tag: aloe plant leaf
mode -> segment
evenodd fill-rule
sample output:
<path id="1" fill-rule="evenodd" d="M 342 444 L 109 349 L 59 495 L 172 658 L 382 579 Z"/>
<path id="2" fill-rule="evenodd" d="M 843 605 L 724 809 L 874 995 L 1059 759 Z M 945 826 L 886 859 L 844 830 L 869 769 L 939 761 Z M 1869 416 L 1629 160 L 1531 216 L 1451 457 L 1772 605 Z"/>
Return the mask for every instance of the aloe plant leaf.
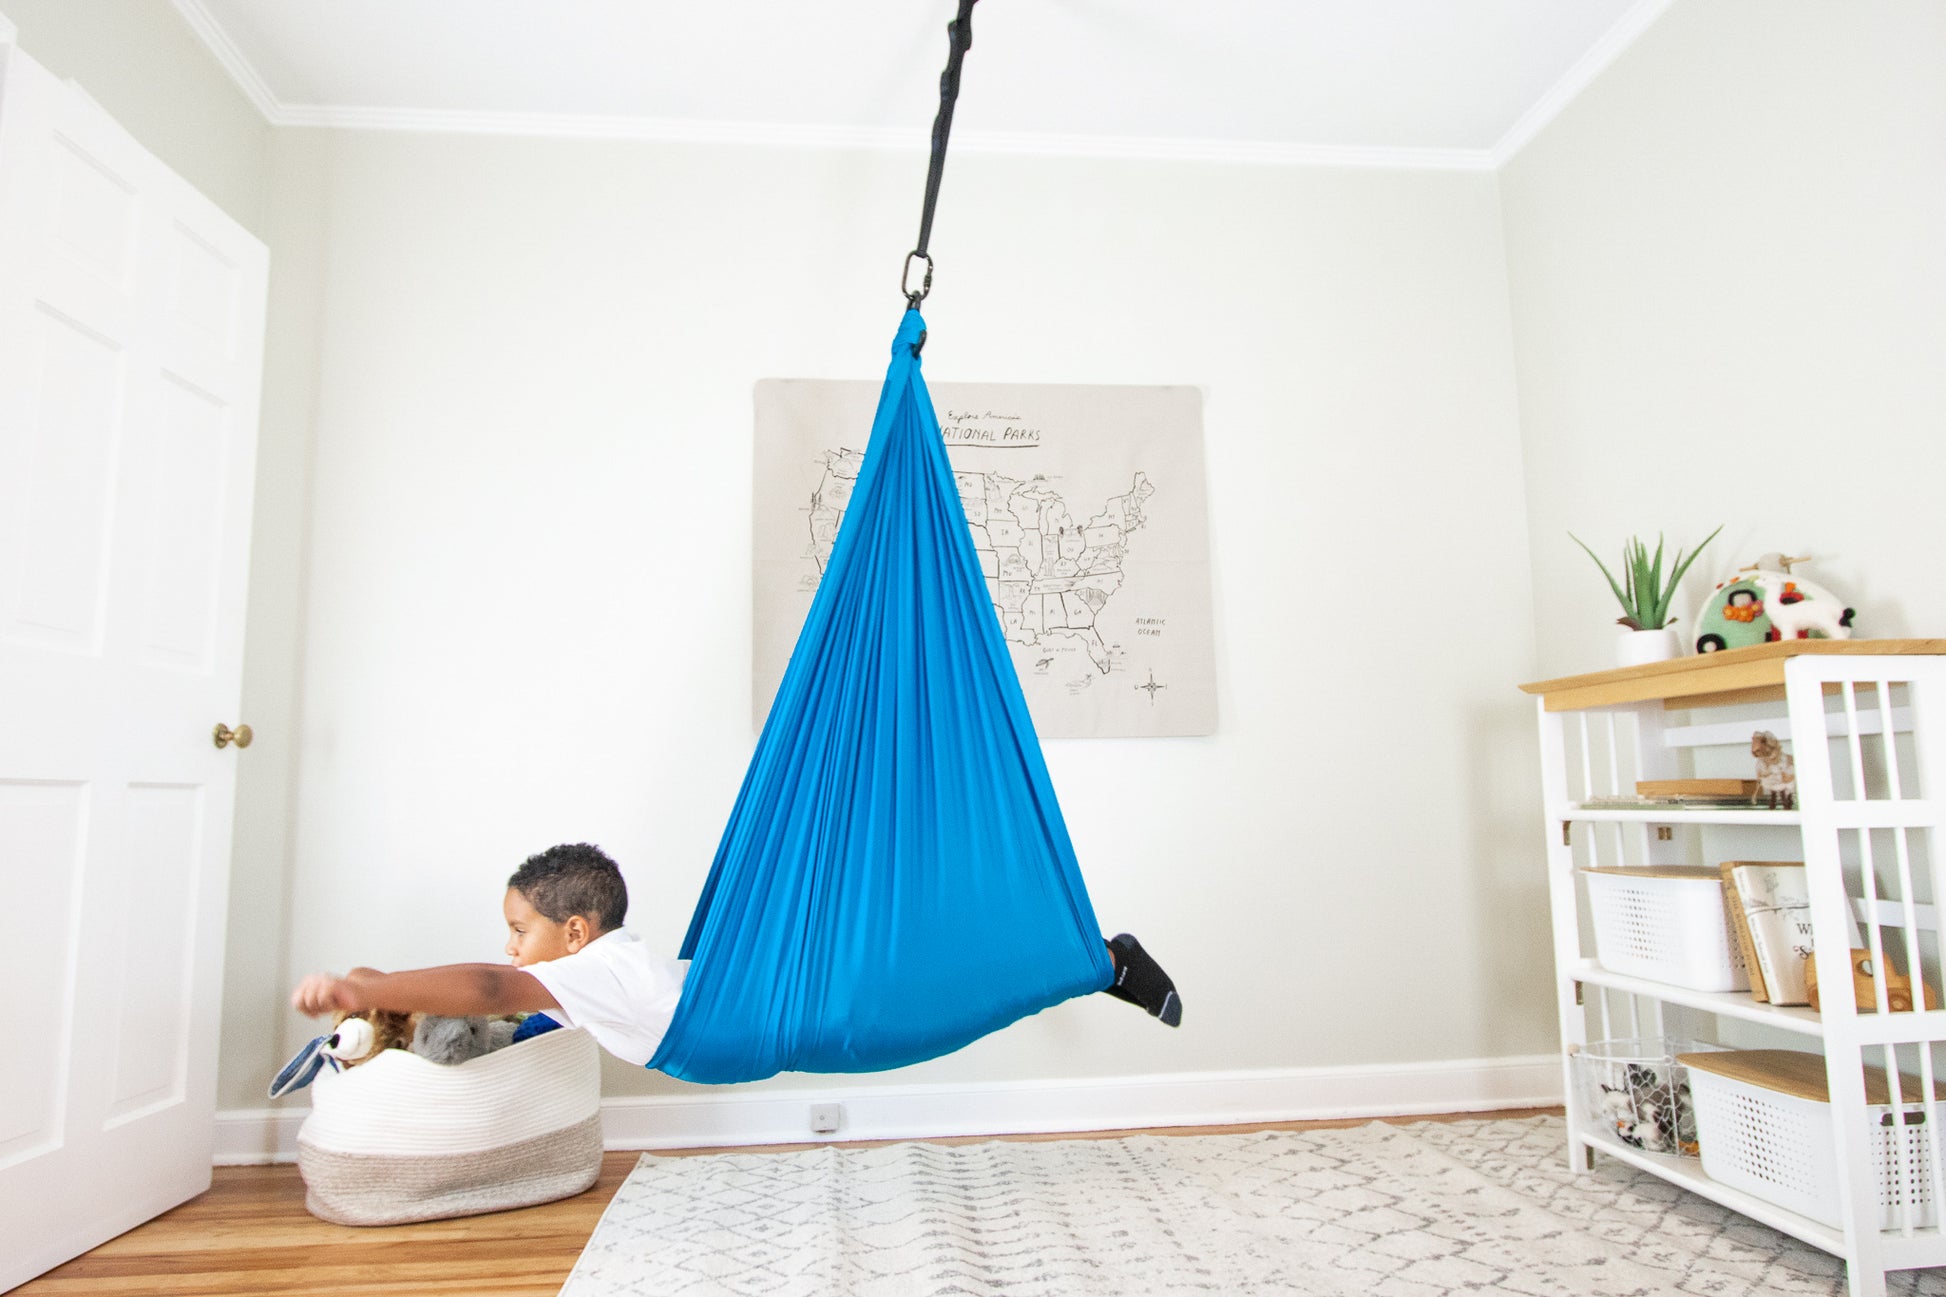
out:
<path id="1" fill-rule="evenodd" d="M 1670 576 L 1666 590 L 1662 597 L 1662 610 L 1665 614 L 1684 575 L 1702 551 L 1722 530 L 1723 524 L 1721 524 L 1683 560 L 1680 550 L 1677 555 L 1678 561 Z"/>
<path id="2" fill-rule="evenodd" d="M 1626 612 L 1632 616 L 1634 611 L 1633 604 L 1613 575 L 1602 561 L 1587 544 L 1570 532 L 1570 536 L 1589 556 L 1595 562 L 1608 582 L 1615 596 Z"/>
<path id="3" fill-rule="evenodd" d="M 1654 585 L 1645 545 L 1636 539 L 1633 543 L 1633 568 L 1634 576 L 1631 589 L 1632 598 L 1631 617 L 1639 623 L 1643 621 L 1654 596 Z"/>
<path id="4" fill-rule="evenodd" d="M 1571 532 L 1570 536 L 1596 563 L 1626 615 L 1617 619 L 1619 624 L 1637 629 L 1658 629 L 1670 624 L 1669 610 L 1683 578 L 1705 547 L 1719 535 L 1724 525 L 1719 525 L 1692 551 L 1686 554 L 1679 546 L 1672 555 L 1667 552 L 1666 536 L 1659 532 L 1657 546 L 1652 555 L 1640 537 L 1630 537 L 1624 545 L 1621 581 L 1585 542 Z"/>
<path id="5" fill-rule="evenodd" d="M 1665 624 L 1664 609 L 1662 598 L 1662 576 L 1666 538 L 1659 532 L 1658 543 L 1652 564 L 1645 568 L 1645 588 L 1640 607 L 1641 617 L 1645 629 L 1659 629 Z"/>

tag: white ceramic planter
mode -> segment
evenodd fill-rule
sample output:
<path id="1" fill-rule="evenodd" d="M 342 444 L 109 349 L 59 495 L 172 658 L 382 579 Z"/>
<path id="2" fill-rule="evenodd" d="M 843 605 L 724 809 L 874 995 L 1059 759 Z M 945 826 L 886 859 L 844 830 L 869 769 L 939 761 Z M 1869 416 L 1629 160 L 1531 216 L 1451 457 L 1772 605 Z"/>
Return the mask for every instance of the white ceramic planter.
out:
<path id="1" fill-rule="evenodd" d="M 1681 642 L 1673 625 L 1656 630 L 1625 630 L 1618 636 L 1616 644 L 1616 660 L 1619 667 L 1638 666 L 1660 661 L 1671 660 L 1681 655 Z"/>

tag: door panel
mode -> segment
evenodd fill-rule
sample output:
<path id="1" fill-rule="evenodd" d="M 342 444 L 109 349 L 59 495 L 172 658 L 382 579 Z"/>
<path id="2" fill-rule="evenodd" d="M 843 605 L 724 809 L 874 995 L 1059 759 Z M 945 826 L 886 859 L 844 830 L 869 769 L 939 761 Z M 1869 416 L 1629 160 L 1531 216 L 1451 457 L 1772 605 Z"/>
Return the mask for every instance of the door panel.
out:
<path id="1" fill-rule="evenodd" d="M 197 787 L 137 786 L 128 789 L 124 806 L 124 841 L 117 932 L 121 967 L 109 1037 L 115 1047 L 114 1079 L 104 1123 L 110 1130 L 129 1119 L 184 1100 L 191 1005 L 189 947 L 178 935 L 193 926 L 200 872 L 203 790 Z"/>
<path id="2" fill-rule="evenodd" d="M 137 213 L 136 184 L 62 132 L 53 136 L 47 185 L 52 207 L 52 247 L 71 256 L 77 264 L 92 270 L 119 293 L 131 290 Z"/>
<path id="3" fill-rule="evenodd" d="M 230 449 L 230 410 L 218 399 L 165 374 L 161 387 L 161 410 L 141 511 L 146 570 L 142 593 L 141 660 L 146 664 L 208 674 L 213 664 L 220 569 L 217 561 L 225 529 L 220 497 L 210 486 L 225 480 Z"/>
<path id="4" fill-rule="evenodd" d="M 22 1039 L 45 1042 L 45 1048 L 0 1050 L 0 1092 L 9 1098 L 0 1108 L 0 1171 L 60 1146 L 69 1057 L 67 1030 L 72 1010 L 71 984 L 78 897 L 89 808 L 86 785 L 0 781 L 0 861 L 36 861 L 40 867 L 9 873 L 10 902 L 23 920 L 8 939 L 16 958 L 10 961 L 24 980 L 15 999 Z"/>
<path id="5" fill-rule="evenodd" d="M 118 345 L 52 310 L 38 302 L 32 320 L 34 365 L 24 377 L 32 390 L 24 395 L 33 419 L 11 426 L 4 435 L 20 447 L 6 457 L 19 466 L 10 494 L 9 552 L 0 557 L 14 573 L 15 598 L 4 614 L 9 634 L 50 649 L 94 656 L 100 654 L 114 501 L 114 479 L 124 404 L 124 357 Z"/>
<path id="6" fill-rule="evenodd" d="M 235 264 L 180 223 L 172 229 L 173 277 L 172 310 L 188 336 L 199 333 L 213 353 L 227 360 L 236 358 L 238 309 L 245 289 L 243 273 Z"/>

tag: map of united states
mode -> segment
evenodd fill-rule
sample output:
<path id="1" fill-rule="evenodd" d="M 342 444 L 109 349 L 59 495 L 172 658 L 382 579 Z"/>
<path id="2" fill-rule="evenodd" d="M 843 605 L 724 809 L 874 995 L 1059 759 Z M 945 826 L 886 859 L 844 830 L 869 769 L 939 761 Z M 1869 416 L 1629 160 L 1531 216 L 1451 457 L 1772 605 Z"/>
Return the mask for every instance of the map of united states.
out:
<path id="1" fill-rule="evenodd" d="M 1112 497 L 1087 522 L 1077 522 L 1063 497 L 1039 475 L 1025 481 L 990 472 L 956 472 L 956 482 L 989 591 L 1006 638 L 1024 646 L 1052 650 L 1063 638 L 1078 640 L 1099 672 L 1108 673 L 1113 658 L 1098 629 L 1098 615 L 1124 585 L 1128 537 L 1145 525 L 1144 505 L 1155 490 L 1144 473 L 1136 472 L 1129 492 Z M 861 451 L 842 449 L 824 452 L 825 471 L 812 497 L 809 518 L 814 560 L 822 577 L 864 459 Z"/>

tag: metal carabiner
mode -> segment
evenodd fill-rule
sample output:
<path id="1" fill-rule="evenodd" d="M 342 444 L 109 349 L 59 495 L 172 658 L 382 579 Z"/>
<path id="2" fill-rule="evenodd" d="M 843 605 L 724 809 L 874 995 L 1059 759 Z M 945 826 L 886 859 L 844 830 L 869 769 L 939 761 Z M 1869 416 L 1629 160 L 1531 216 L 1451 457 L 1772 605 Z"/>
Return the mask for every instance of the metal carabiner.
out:
<path id="1" fill-rule="evenodd" d="M 933 274 L 934 264 L 929 254 L 915 250 L 909 253 L 902 269 L 901 292 L 907 299 L 913 310 L 917 309 L 920 303 L 929 295 Z M 910 272 L 915 258 L 922 259 L 925 265 L 925 271 L 920 290 L 914 291 L 910 286 Z"/>

